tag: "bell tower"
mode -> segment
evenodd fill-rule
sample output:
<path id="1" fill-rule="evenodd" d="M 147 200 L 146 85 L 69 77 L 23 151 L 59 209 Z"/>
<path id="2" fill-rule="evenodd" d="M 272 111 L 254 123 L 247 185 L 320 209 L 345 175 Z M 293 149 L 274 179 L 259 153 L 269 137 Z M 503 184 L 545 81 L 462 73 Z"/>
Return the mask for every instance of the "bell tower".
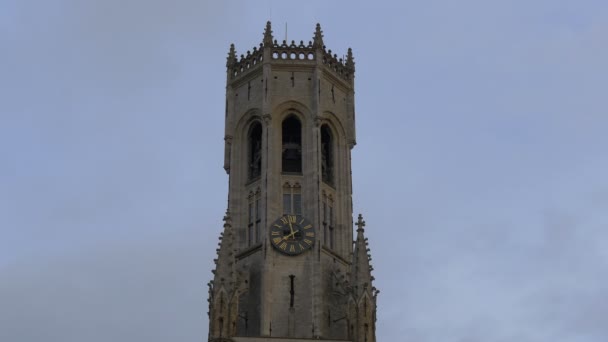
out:
<path id="1" fill-rule="evenodd" d="M 355 126 L 354 85 L 355 62 L 350 48 L 343 60 L 325 48 L 321 27 L 317 23 L 312 42 L 274 41 L 270 21 L 264 31 L 263 43 L 238 57 L 233 44 L 230 48 L 227 60 L 224 167 L 229 175 L 228 207 L 220 240 L 213 279 L 209 284 L 209 341 L 298 341 L 313 340 L 375 342 L 376 300 L 378 292 L 372 284 L 370 258 L 361 214 L 357 221 L 356 237 L 353 233 L 351 151 L 356 142 Z"/>

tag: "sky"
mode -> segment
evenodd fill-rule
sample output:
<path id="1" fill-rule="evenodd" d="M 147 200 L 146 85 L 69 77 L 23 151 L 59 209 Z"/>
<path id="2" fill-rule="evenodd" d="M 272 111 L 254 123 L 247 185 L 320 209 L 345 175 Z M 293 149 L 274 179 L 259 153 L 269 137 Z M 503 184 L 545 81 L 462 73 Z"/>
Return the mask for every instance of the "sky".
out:
<path id="1" fill-rule="evenodd" d="M 59 0 L 55 1 L 3 0 L 0 9 L 0 341 L 22 342 L 55 341 L 201 341 L 207 337 L 207 289 L 226 205 L 228 177 L 223 169 L 223 128 L 226 56 L 231 42 L 241 54 L 261 43 L 266 20 L 272 20 L 275 37 L 311 41 L 316 23 L 321 23 L 326 46 L 341 55 L 352 47 L 356 63 L 357 144 L 352 153 L 354 214 L 363 213 L 374 265 L 375 287 L 379 287 L 377 341 L 454 342 L 608 342 L 608 95 L 608 2 L 601 0 L 471 0 L 349 1 Z"/>

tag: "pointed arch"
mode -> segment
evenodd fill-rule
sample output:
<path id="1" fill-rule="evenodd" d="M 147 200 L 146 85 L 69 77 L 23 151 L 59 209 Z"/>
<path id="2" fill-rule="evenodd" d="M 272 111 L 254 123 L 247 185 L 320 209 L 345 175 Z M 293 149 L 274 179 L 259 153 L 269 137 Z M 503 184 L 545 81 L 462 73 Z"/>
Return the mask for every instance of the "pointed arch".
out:
<path id="1" fill-rule="evenodd" d="M 293 173 L 302 174 L 302 124 L 296 115 L 288 115 L 282 122 L 282 173 Z"/>
<path id="2" fill-rule="evenodd" d="M 346 131 L 344 126 L 342 122 L 339 117 L 332 112 L 328 111 L 323 111 L 323 124 L 328 125 L 331 130 L 333 134 L 335 139 L 338 140 L 346 138 Z"/>

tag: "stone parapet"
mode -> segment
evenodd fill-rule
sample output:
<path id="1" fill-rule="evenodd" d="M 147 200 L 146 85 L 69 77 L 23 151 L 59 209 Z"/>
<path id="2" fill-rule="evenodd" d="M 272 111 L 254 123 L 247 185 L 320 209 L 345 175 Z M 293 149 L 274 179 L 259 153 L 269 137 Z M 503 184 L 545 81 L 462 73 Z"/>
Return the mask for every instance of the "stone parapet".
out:
<path id="1" fill-rule="evenodd" d="M 264 49 L 270 49 L 270 58 L 272 63 L 287 63 L 308 64 L 315 65 L 319 56 L 321 56 L 321 64 L 333 72 L 337 76 L 347 81 L 352 81 L 355 71 L 353 58 L 351 49 L 349 49 L 346 59 L 338 58 L 337 54 L 333 54 L 331 49 L 327 50 L 322 41 L 322 35 L 319 24 L 315 33 L 314 42 L 310 41 L 306 45 L 303 40 L 298 44 L 292 40 L 290 44 L 284 39 L 281 44 L 276 40 L 272 40 L 272 33 L 269 22 L 267 25 L 263 43 L 237 58 L 236 52 L 233 45 L 231 46 L 227 62 L 228 79 L 232 80 L 237 79 L 262 65 L 264 60 Z M 319 54 L 315 53 L 318 51 L 322 52 Z"/>

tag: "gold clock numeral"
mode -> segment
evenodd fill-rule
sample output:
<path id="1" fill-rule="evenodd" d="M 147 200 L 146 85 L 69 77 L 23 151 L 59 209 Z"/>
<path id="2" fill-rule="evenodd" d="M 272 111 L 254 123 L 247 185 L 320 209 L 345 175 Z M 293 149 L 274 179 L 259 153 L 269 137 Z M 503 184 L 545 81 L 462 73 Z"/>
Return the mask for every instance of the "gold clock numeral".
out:
<path id="1" fill-rule="evenodd" d="M 299 225 L 301 225 L 305 220 L 306 219 L 302 219 L 298 224 Z"/>
<path id="2" fill-rule="evenodd" d="M 312 228 L 312 225 L 310 224 L 308 225 L 303 227 L 303 229 L 308 229 Z"/>
<path id="3" fill-rule="evenodd" d="M 305 239 L 303 240 L 304 242 L 305 243 L 309 245 L 312 245 L 312 241 L 308 239 Z"/>
<path id="4" fill-rule="evenodd" d="M 281 217 L 280 221 L 281 219 L 281 223 L 282 221 L 284 224 L 288 224 L 289 222 L 287 218 L 285 217 Z"/>
<path id="5" fill-rule="evenodd" d="M 282 250 L 286 250 L 287 246 L 287 244 L 288 243 L 284 242 L 279 246 Z"/>
<path id="6" fill-rule="evenodd" d="M 289 250 L 291 251 L 289 252 L 295 252 L 295 245 L 291 245 Z"/>
<path id="7" fill-rule="evenodd" d="M 314 232 L 307 232 L 306 231 L 305 236 L 309 237 L 313 237 L 315 236 Z"/>
<path id="8" fill-rule="evenodd" d="M 296 222 L 296 216 L 290 215 L 288 217 L 289 222 L 294 223 Z"/>
<path id="9" fill-rule="evenodd" d="M 280 237 L 275 237 L 277 238 L 273 238 L 273 242 L 276 244 L 279 244 L 283 239 Z"/>
<path id="10" fill-rule="evenodd" d="M 280 232 L 276 231 L 272 231 L 271 234 L 273 236 L 279 236 L 280 234 Z"/>
<path id="11" fill-rule="evenodd" d="M 281 228 L 283 227 L 277 224 L 274 224 L 274 227 Z"/>
<path id="12" fill-rule="evenodd" d="M 304 250 L 305 248 L 302 244 L 298 243 L 299 246 L 301 250 Z"/>

